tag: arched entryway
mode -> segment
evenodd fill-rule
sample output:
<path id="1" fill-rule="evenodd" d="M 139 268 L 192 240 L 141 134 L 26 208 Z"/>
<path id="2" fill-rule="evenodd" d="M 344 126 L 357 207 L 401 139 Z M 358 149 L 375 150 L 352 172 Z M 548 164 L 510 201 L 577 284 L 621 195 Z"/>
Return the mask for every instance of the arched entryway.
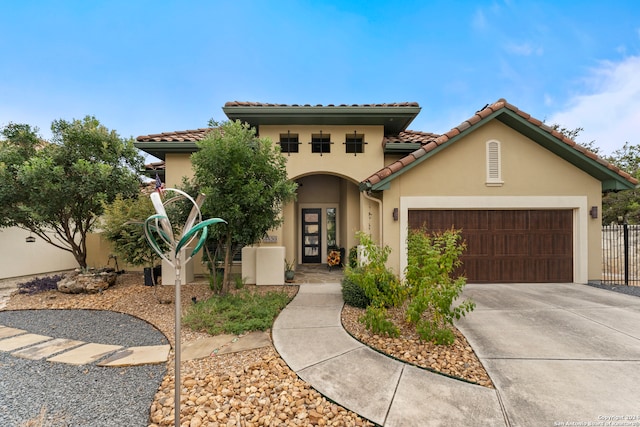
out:
<path id="1" fill-rule="evenodd" d="M 341 176 L 325 174 L 314 174 L 299 177 L 294 180 L 298 183 L 297 198 L 293 214 L 296 220 L 289 223 L 287 231 L 293 233 L 294 238 L 289 241 L 294 241 L 296 257 L 299 264 L 327 264 L 327 254 L 333 249 L 344 249 L 343 253 L 348 253 L 348 248 L 355 244 L 355 235 L 354 230 L 359 229 L 360 217 L 360 195 L 357 183 Z"/>

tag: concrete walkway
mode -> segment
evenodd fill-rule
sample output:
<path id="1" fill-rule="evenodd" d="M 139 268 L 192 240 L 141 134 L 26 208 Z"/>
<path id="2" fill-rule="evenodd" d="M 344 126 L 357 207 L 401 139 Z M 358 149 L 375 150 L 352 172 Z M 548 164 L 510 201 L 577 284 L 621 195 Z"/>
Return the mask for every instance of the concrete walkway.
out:
<path id="1" fill-rule="evenodd" d="M 296 297 L 283 311 L 275 322 L 272 333 L 275 347 L 287 364 L 304 380 L 325 396 L 348 409 L 380 425 L 387 426 L 505 426 L 506 422 L 495 390 L 459 381 L 408 365 L 385 356 L 371 349 L 348 335 L 341 325 L 340 315 L 343 304 L 340 283 L 302 284 Z"/>
<path id="2" fill-rule="evenodd" d="M 282 357 L 299 376 L 328 398 L 382 426 L 505 426 L 640 425 L 640 298 L 578 284 L 533 284 L 467 285 L 463 296 L 470 296 L 477 304 L 476 309 L 456 324 L 471 344 L 496 386 L 494 390 L 452 379 L 402 363 L 374 351 L 349 336 L 341 326 L 340 314 L 343 303 L 339 283 L 302 284 L 299 293 L 276 320 L 272 333 L 275 347 Z"/>
<path id="3" fill-rule="evenodd" d="M 578 284 L 471 284 L 466 286 L 464 293 L 476 302 L 476 309 L 455 325 L 465 336 L 487 370 L 501 398 L 505 413 L 511 426 L 624 425 L 640 425 L 640 298 Z"/>

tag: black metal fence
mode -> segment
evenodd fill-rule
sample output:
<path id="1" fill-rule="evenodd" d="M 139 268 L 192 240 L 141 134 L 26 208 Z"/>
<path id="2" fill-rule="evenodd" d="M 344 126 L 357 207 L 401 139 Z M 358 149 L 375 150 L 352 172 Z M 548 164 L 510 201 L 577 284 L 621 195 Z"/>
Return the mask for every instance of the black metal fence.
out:
<path id="1" fill-rule="evenodd" d="M 640 285 L 640 225 L 625 225 L 613 225 L 603 226 L 602 233 L 603 260 L 602 279 L 602 283 L 611 285 L 615 284 L 622 285 Z"/>

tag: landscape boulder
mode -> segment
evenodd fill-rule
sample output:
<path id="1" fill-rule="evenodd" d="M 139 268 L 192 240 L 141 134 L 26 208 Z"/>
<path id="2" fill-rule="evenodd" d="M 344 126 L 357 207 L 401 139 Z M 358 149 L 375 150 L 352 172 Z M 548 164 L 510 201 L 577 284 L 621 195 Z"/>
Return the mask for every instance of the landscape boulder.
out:
<path id="1" fill-rule="evenodd" d="M 101 269 L 99 270 L 91 270 L 87 272 L 82 272 L 77 270 L 67 275 L 61 280 L 58 283 L 57 287 L 60 292 L 73 294 L 86 293 L 98 293 L 115 284 L 117 278 L 117 274 L 114 269 Z"/>

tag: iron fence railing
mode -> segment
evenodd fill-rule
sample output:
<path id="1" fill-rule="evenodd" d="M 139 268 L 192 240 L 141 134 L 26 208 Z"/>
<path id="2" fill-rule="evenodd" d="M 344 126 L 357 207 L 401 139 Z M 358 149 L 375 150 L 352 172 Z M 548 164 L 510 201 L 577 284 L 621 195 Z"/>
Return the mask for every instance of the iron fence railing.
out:
<path id="1" fill-rule="evenodd" d="M 640 285 L 640 225 L 632 225 L 624 224 L 622 225 L 613 225 L 603 226 L 602 231 L 603 264 L 602 269 L 602 283 L 612 285 Z"/>

